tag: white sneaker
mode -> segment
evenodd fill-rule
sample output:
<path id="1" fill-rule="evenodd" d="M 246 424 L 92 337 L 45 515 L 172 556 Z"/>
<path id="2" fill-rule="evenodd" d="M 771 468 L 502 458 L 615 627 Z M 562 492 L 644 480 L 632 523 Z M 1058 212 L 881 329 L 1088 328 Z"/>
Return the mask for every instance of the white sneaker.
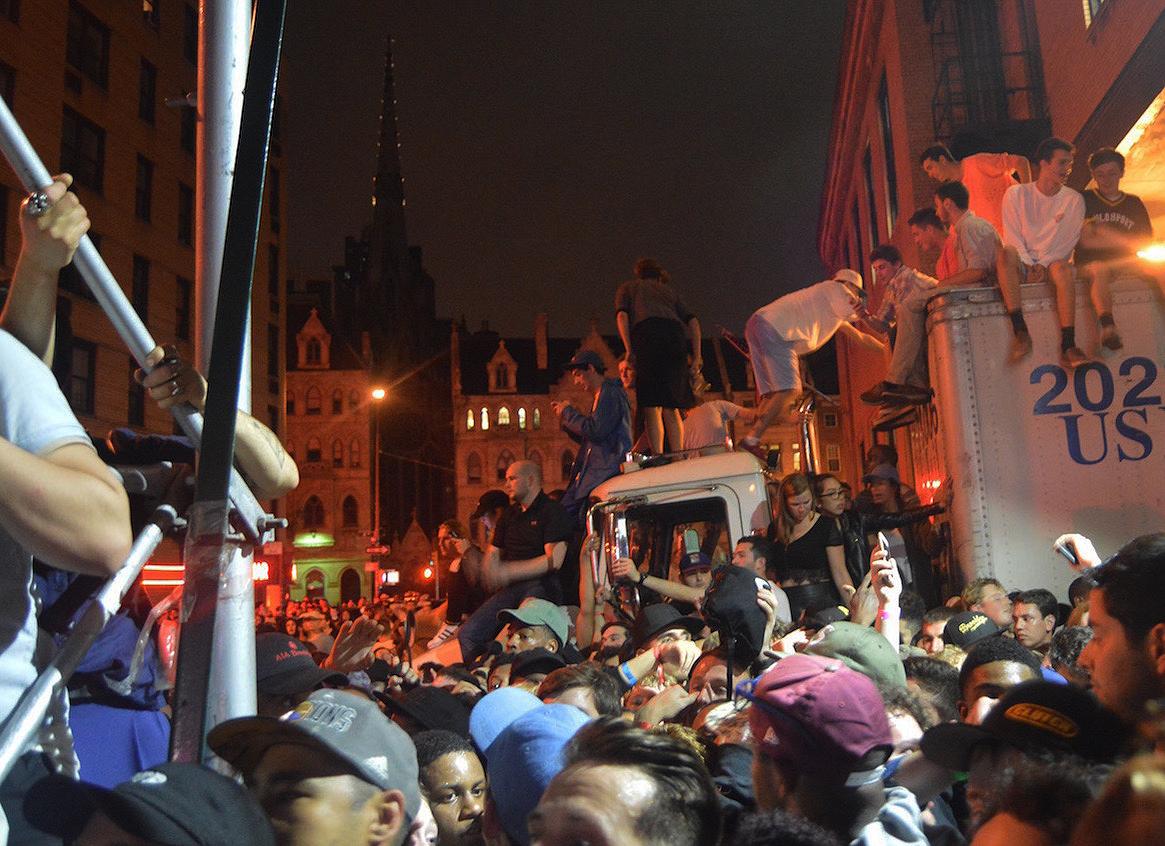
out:
<path id="1" fill-rule="evenodd" d="M 455 636 L 460 628 L 459 624 L 444 623 L 438 631 L 436 635 L 427 643 L 426 648 L 432 650 L 440 646 Z"/>

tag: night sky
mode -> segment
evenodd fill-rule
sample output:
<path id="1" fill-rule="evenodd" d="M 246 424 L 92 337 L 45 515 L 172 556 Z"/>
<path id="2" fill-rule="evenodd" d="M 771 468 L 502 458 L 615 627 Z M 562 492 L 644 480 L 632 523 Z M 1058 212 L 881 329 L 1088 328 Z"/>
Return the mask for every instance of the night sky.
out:
<path id="1" fill-rule="evenodd" d="M 528 336 L 536 311 L 548 311 L 552 334 L 581 334 L 594 316 L 603 332 L 614 333 L 613 292 L 639 255 L 658 257 L 709 334 L 718 323 L 739 332 L 751 311 L 786 291 L 825 277 L 816 250 L 816 230 L 845 4 L 842 0 L 734 2 L 475 2 L 334 0 L 289 4 L 283 76 L 289 203 L 289 274 L 296 278 L 327 278 L 342 255 L 343 239 L 367 224 L 377 137 L 385 38 L 393 36 L 397 106 L 410 242 L 424 247 L 426 267 L 437 281 L 437 314 Z"/>

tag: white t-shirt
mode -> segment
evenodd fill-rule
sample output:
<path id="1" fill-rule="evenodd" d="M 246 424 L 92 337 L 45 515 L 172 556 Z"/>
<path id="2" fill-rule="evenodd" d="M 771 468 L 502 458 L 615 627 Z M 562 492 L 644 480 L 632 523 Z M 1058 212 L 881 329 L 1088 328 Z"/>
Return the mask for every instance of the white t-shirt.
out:
<path id="1" fill-rule="evenodd" d="M 793 343 L 797 354 L 803 355 L 818 349 L 829 341 L 842 324 L 855 318 L 853 298 L 849 290 L 843 283 L 833 280 L 827 280 L 786 295 L 757 310 L 757 314 L 774 328 L 780 337 Z"/>
<path id="2" fill-rule="evenodd" d="M 1046 267 L 1052 263 L 1070 258 L 1079 239 L 1085 213 L 1084 199 L 1080 193 L 1065 186 L 1051 196 L 1046 195 L 1032 182 L 1013 186 L 1006 191 L 1003 202 L 1003 244 L 1016 248 L 1022 262 L 1028 266 L 1041 265 Z"/>
<path id="3" fill-rule="evenodd" d="M 726 400 L 709 400 L 691 409 L 684 421 L 683 447 L 686 451 L 714 446 L 724 446 L 727 438 L 727 422 L 736 419 L 743 408 Z"/>
<path id="4" fill-rule="evenodd" d="M 29 453 L 41 456 L 67 444 L 91 442 L 69 407 L 50 370 L 27 348 L 7 332 L 0 330 L 0 436 Z M 33 558 L 0 525 L 0 720 L 7 719 L 19 698 L 36 677 L 33 660 L 37 637 L 37 628 L 31 591 Z"/>

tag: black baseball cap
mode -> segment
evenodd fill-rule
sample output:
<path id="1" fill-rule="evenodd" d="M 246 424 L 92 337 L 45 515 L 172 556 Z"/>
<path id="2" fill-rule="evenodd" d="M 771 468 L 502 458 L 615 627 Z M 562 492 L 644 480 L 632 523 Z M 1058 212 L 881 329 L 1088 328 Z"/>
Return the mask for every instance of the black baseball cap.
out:
<path id="1" fill-rule="evenodd" d="M 921 738 L 921 749 L 927 758 L 951 770 L 965 771 L 969 768 L 974 749 L 984 742 L 1004 743 L 1022 751 L 1049 750 L 1071 753 L 1094 763 L 1111 763 L 1122 753 L 1131 731 L 1112 713 L 1104 709 L 1091 694 L 1075 687 L 1036 679 L 1011 688 L 988 713 L 981 725 L 946 723 L 932 727 Z"/>
<path id="2" fill-rule="evenodd" d="M 566 666 L 566 660 L 560 655 L 540 647 L 519 652 L 511 665 L 510 678 L 511 682 L 535 673 L 542 673 L 546 674 Z"/>
<path id="3" fill-rule="evenodd" d="M 695 638 L 703 629 L 706 623 L 699 618 L 682 615 L 672 604 L 657 603 L 643 607 L 636 616 L 632 628 L 632 638 L 636 648 L 642 648 L 653 638 L 664 631 L 675 628 L 686 630 Z"/>
<path id="4" fill-rule="evenodd" d="M 408 735 L 384 715 L 373 701 L 362 695 L 341 690 L 324 689 L 315 691 L 297 707 L 280 718 L 248 717 L 229 720 L 212 729 L 206 741 L 214 752 L 244 774 L 252 772 L 269 748 L 285 744 L 296 745 L 324 756 L 348 770 L 352 775 L 383 790 L 398 789 L 404 793 L 409 818 L 415 817 L 420 805 L 416 749 Z"/>
<path id="5" fill-rule="evenodd" d="M 988 637 L 1002 634 L 1002 629 L 983 613 L 976 611 L 966 611 L 955 615 L 948 620 L 944 627 L 943 636 L 944 642 L 957 646 L 965 651 L 978 642 Z"/>
<path id="6" fill-rule="evenodd" d="M 265 633 L 256 636 L 256 673 L 258 690 L 262 693 L 276 695 L 288 695 L 309 692 L 323 684 L 346 685 L 348 680 L 345 674 L 319 667 L 312 657 L 312 653 L 304 643 L 295 638 L 279 633 Z"/>
<path id="7" fill-rule="evenodd" d="M 470 519 L 477 519 L 489 512 L 499 508 L 508 508 L 511 502 L 509 497 L 504 491 L 498 490 L 488 490 L 480 496 L 476 508 L 472 514 Z"/>
<path id="8" fill-rule="evenodd" d="M 139 773 L 111 790 L 59 776 L 48 777 L 35 784 L 25 798 L 24 809 L 28 819 L 37 829 L 72 841 L 81 833 L 93 813 L 101 812 L 125 831 L 150 842 L 170 846 L 275 846 L 276 840 L 267 816 L 247 791 L 233 780 L 200 764 L 168 762 Z"/>
<path id="9" fill-rule="evenodd" d="M 440 729 L 449 731 L 468 739 L 469 735 L 469 716 L 471 708 L 458 697 L 447 690 L 429 686 L 420 686 L 408 692 L 398 699 L 385 694 L 376 695 L 384 705 L 387 713 L 398 713 L 410 718 L 426 730 Z"/>

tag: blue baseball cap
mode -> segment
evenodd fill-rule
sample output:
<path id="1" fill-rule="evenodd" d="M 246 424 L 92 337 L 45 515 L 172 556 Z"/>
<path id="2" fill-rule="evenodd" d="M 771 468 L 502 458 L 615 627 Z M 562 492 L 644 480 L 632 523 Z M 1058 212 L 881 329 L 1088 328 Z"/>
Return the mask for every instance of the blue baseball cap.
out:
<path id="1" fill-rule="evenodd" d="M 475 704 L 470 714 L 469 723 L 469 733 L 477 747 L 484 755 L 488 755 L 491 746 L 504 729 L 520 716 L 542 705 L 541 701 L 531 692 L 518 688 L 505 687 L 488 693 Z"/>

